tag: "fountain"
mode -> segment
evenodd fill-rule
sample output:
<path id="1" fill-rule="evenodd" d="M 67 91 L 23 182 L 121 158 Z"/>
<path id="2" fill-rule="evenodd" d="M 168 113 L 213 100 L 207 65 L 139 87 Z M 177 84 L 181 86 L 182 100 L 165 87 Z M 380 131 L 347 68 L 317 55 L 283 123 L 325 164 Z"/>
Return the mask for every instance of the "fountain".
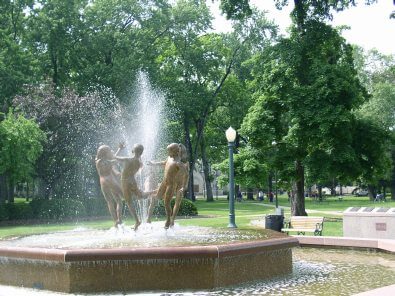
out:
<path id="1" fill-rule="evenodd" d="M 299 245 L 297 239 L 270 230 L 252 231 L 230 229 L 186 228 L 177 225 L 167 230 L 163 229 L 163 222 L 143 225 L 137 231 L 133 231 L 121 224 L 118 228 L 105 231 L 85 229 L 0 241 L 0 283 L 2 284 L 72 293 L 131 291 L 165 291 L 210 289 L 260 280 L 264 280 L 288 274 L 292 272 L 292 247 Z M 143 162 L 159 157 L 155 154 L 158 147 L 163 105 L 160 100 L 160 94 L 153 95 L 146 76 L 140 73 L 139 84 L 141 88 L 138 92 L 140 100 L 134 106 L 133 116 L 129 125 L 125 125 L 123 137 L 126 141 L 128 147 L 138 143 L 144 146 Z M 145 174 L 144 169 L 137 178 L 141 188 L 144 182 Z M 145 217 L 147 204 L 140 204 L 138 212 Z M 153 98 L 157 102 L 149 102 Z"/>
<path id="2" fill-rule="evenodd" d="M 270 231 L 215 230 L 210 228 L 180 227 L 176 224 L 173 229 L 163 230 L 163 223 L 155 222 L 151 227 L 140 229 L 136 232 L 124 229 L 102 231 L 85 229 L 27 237 L 14 240 L 2 241 L 0 245 L 0 283 L 24 287 L 33 287 L 42 289 L 72 293 L 81 292 L 152 291 L 157 290 L 164 291 L 210 289 L 286 275 L 292 271 L 292 255 L 291 248 L 297 245 L 297 239 Z"/>

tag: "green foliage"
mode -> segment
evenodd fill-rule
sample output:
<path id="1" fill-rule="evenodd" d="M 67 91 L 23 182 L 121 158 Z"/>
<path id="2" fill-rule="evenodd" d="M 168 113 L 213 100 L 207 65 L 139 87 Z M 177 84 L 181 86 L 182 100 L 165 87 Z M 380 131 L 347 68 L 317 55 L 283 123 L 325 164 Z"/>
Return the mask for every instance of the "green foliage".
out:
<path id="1" fill-rule="evenodd" d="M 198 211 L 194 203 L 187 199 L 183 198 L 181 202 L 180 207 L 178 214 L 178 216 L 194 216 L 198 215 Z M 153 214 L 154 216 L 161 217 L 166 216 L 163 200 L 160 200 L 156 206 L 155 206 Z M 176 199 L 172 199 L 171 204 L 172 209 L 173 207 Z"/>
<path id="2" fill-rule="evenodd" d="M 368 101 L 355 111 L 356 117 L 360 119 L 358 131 L 359 137 L 366 138 L 366 144 L 360 145 L 362 162 L 365 167 L 365 172 L 361 177 L 361 181 L 366 184 L 373 186 L 384 180 L 390 180 L 392 195 L 393 199 L 395 195 L 395 147 L 394 143 L 395 137 L 395 114 L 393 110 L 395 110 L 395 57 L 392 55 L 383 55 L 374 50 L 366 52 L 359 48 L 355 48 L 354 52 L 357 62 L 359 76 L 363 78 L 364 83 L 371 95 Z M 366 163 L 367 155 L 371 155 L 375 165 L 370 167 Z M 367 130 L 367 125 L 375 127 Z"/>
<path id="3" fill-rule="evenodd" d="M 1 204 L 0 207 L 0 221 L 9 220 L 19 220 L 32 219 L 33 217 L 33 211 L 29 204 L 25 203 L 8 203 L 6 204 Z"/>
<path id="4" fill-rule="evenodd" d="M 332 13 L 335 11 L 341 11 L 357 4 L 354 0 L 321 0 L 319 1 L 313 0 L 293 1 L 285 0 L 274 0 L 276 7 L 280 9 L 292 2 L 296 5 L 293 14 L 297 20 L 304 20 L 308 17 L 317 19 L 332 18 Z M 221 9 L 226 14 L 228 19 L 242 19 L 251 13 L 250 0 L 221 0 Z M 366 0 L 364 3 L 369 4 L 376 2 L 378 0 Z"/>
<path id="5" fill-rule="evenodd" d="M 25 47 L 24 38 L 26 27 L 24 23 L 25 17 L 25 12 L 34 5 L 32 0 L 22 0 L 18 1 L 1 1 L 0 4 L 0 55 L 0 108 L 6 105 L 9 106 L 13 96 L 21 91 L 23 84 L 37 81 L 35 76 L 37 69 L 36 61 L 32 54 Z"/>
<path id="6" fill-rule="evenodd" d="M 108 210 L 106 202 L 103 198 L 75 199 L 66 198 L 62 199 L 47 199 L 35 198 L 29 203 L 9 203 L 0 205 L 0 221 L 7 220 L 37 219 L 54 220 L 58 221 L 59 220 L 70 219 L 84 217 L 93 217 L 108 216 Z"/>
<path id="7" fill-rule="evenodd" d="M 247 16 L 251 15 L 252 11 L 250 6 L 249 4 L 249 0 L 221 0 L 220 9 L 225 13 L 227 18 L 230 19 L 242 19 L 246 17 Z"/>
<path id="8" fill-rule="evenodd" d="M 0 174 L 6 173 L 14 184 L 17 182 L 23 182 L 31 179 L 35 170 L 35 163 L 43 150 L 43 145 L 46 140 L 45 134 L 40 129 L 38 125 L 33 120 L 29 120 L 20 115 L 16 115 L 10 110 L 5 119 L 0 122 Z"/>
<path id="9" fill-rule="evenodd" d="M 293 160 L 300 159 L 310 168 L 310 173 L 314 175 L 315 180 L 327 178 L 327 174 L 343 178 L 360 173 L 356 169 L 355 165 L 358 160 L 353 145 L 355 119 L 352 110 L 361 104 L 366 97 L 366 93 L 357 78 L 353 65 L 351 49 L 333 28 L 318 22 L 307 22 L 305 34 L 301 36 L 294 31 L 290 39 L 283 39 L 257 61 L 255 84 L 257 90 L 257 99 L 243 123 L 243 132 L 248 136 L 253 147 L 269 150 L 273 148 L 272 141 L 278 143 L 275 164 L 280 171 L 284 171 Z"/>
<path id="10" fill-rule="evenodd" d="M 82 217 L 86 215 L 86 210 L 82 201 L 75 199 L 67 199 L 53 199 L 49 200 L 43 199 L 33 199 L 30 204 L 33 212 L 34 217 L 40 219 L 44 219 L 63 220 L 69 218 L 75 218 Z"/>
<path id="11" fill-rule="evenodd" d="M 86 210 L 86 215 L 89 216 L 106 216 L 109 214 L 107 204 L 104 198 L 87 198 L 81 200 Z"/>

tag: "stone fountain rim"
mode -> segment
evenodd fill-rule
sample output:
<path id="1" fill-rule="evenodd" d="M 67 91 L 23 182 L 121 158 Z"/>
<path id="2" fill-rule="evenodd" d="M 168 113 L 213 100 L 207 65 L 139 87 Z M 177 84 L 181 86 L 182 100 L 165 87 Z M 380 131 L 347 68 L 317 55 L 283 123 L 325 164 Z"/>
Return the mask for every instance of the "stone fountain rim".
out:
<path id="1" fill-rule="evenodd" d="M 281 249 L 299 246 L 299 242 L 297 238 L 293 237 L 285 237 L 281 238 L 273 238 L 265 240 L 257 240 L 238 242 L 233 242 L 224 244 L 193 246 L 151 247 L 129 247 L 100 249 L 96 248 L 86 249 L 67 249 L 20 247 L 0 247 L 0 257 L 20 259 L 28 259 L 61 262 L 101 261 L 104 260 L 136 260 L 159 259 L 180 259 L 203 258 L 217 258 L 255 253 L 260 251 Z"/>

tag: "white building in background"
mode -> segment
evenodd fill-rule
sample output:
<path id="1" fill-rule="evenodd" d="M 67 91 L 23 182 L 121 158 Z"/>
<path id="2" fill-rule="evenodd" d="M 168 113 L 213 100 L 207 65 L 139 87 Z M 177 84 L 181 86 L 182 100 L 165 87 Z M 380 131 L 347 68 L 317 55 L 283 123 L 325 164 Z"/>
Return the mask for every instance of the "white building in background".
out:
<path id="1" fill-rule="evenodd" d="M 343 195 L 349 195 L 354 194 L 355 190 L 359 187 L 355 186 L 341 186 L 341 189 L 339 185 L 335 187 L 336 194 L 339 195 L 341 190 Z M 331 189 L 327 187 L 323 187 L 322 189 L 322 193 L 326 195 L 331 195 Z M 314 185 L 312 188 L 313 193 L 315 191 L 319 192 L 317 186 Z"/>
<path id="2" fill-rule="evenodd" d="M 204 173 L 200 170 L 195 169 L 194 172 L 194 193 L 197 195 L 201 195 L 205 196 L 206 194 L 206 188 L 204 176 Z M 212 192 L 214 197 L 219 195 L 223 195 L 223 190 L 222 188 L 218 188 L 217 177 L 215 176 L 211 183 Z"/>

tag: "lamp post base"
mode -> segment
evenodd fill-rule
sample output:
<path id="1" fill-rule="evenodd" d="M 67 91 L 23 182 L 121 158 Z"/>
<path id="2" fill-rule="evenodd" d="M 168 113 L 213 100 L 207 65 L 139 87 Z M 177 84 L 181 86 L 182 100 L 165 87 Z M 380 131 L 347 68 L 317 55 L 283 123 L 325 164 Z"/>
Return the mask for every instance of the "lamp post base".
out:
<path id="1" fill-rule="evenodd" d="M 237 228 L 236 224 L 235 223 L 235 216 L 231 214 L 229 216 L 229 221 L 228 228 Z"/>

